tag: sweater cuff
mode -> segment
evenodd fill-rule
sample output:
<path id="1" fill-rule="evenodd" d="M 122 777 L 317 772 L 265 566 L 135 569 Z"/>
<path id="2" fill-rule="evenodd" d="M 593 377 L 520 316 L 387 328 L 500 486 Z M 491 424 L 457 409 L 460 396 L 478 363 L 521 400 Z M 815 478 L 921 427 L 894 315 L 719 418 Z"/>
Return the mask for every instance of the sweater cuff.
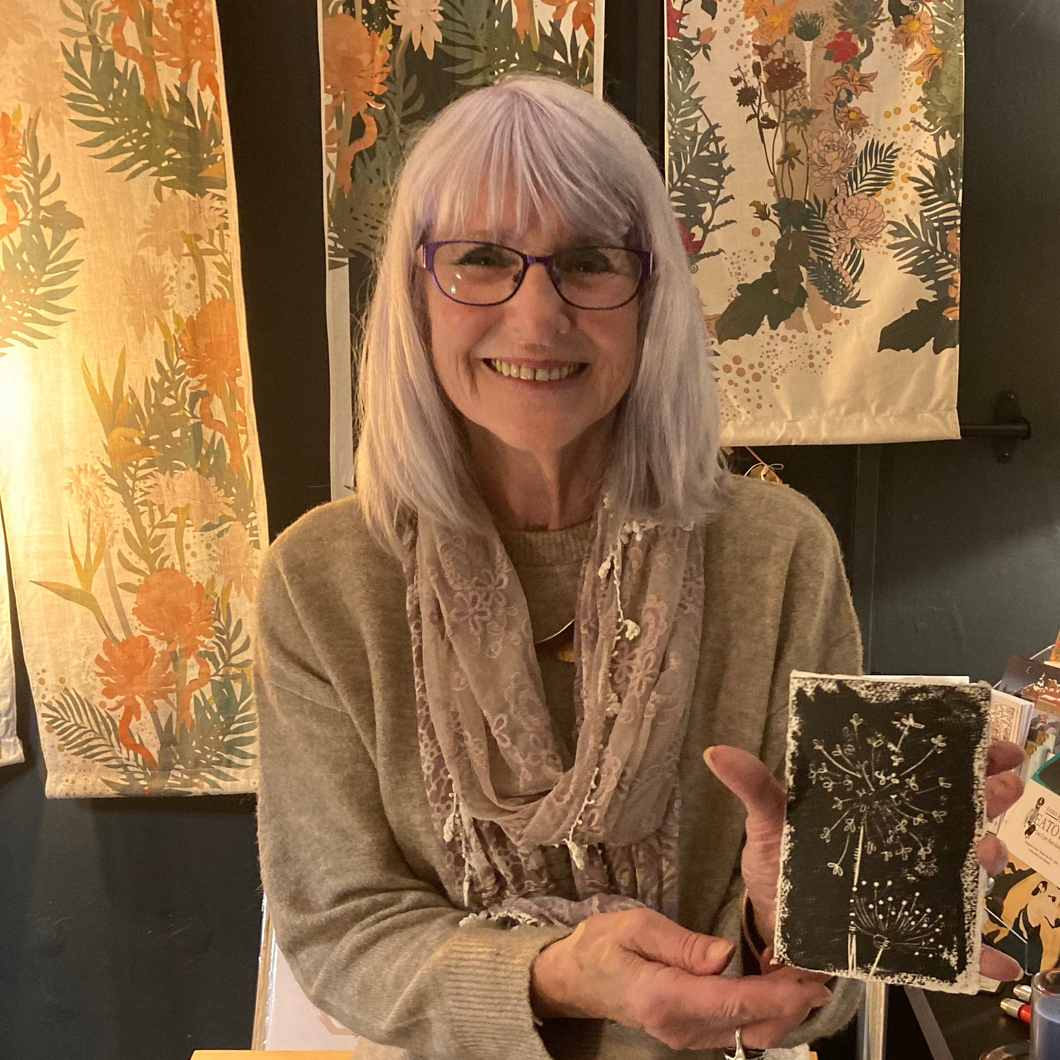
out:
<path id="1" fill-rule="evenodd" d="M 460 1048 L 460 1060 L 495 1060 L 499 1056 L 519 1060 L 578 1060 L 595 1055 L 594 1043 L 599 1039 L 601 1020 L 549 1020 L 539 1029 L 535 1024 L 529 996 L 531 964 L 545 947 L 571 934 L 572 927 L 545 928 L 521 926 L 508 929 L 469 926 L 459 930 L 447 948 L 444 975 L 447 1002 L 452 1019 L 453 1037 Z"/>
<path id="2" fill-rule="evenodd" d="M 792 1032 L 783 1044 L 789 1046 L 830 1037 L 838 1033 L 848 1025 L 857 1013 L 864 993 L 864 982 L 845 978 L 837 978 L 832 986 L 833 998 L 829 1004 L 822 1008 Z"/>

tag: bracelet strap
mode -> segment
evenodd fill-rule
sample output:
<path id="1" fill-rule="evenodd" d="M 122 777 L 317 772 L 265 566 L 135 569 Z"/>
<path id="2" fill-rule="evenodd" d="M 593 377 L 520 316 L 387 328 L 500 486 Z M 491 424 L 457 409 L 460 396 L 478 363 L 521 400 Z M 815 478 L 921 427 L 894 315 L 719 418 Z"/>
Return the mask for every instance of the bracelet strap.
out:
<path id="1" fill-rule="evenodd" d="M 744 942 L 756 962 L 760 965 L 766 948 L 766 943 L 761 937 L 754 922 L 753 906 L 748 895 L 745 891 L 742 902 L 741 917 L 741 931 Z"/>

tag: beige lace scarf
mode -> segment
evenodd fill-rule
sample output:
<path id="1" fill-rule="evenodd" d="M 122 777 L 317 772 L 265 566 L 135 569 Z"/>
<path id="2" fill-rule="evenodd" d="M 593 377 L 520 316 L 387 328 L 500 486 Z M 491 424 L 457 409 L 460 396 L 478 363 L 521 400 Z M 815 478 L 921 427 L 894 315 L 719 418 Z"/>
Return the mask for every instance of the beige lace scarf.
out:
<path id="1" fill-rule="evenodd" d="M 421 764 L 434 823 L 445 850 L 443 881 L 451 900 L 474 915 L 538 924 L 573 924 L 594 913 L 643 905 L 677 916 L 678 763 L 699 655 L 704 593 L 702 535 L 689 527 L 631 523 L 618 527 L 605 498 L 597 509 L 576 606 L 574 699 L 577 737 L 572 767 L 564 769 L 545 698 L 525 599 L 514 568 L 495 530 L 486 538 L 468 536 L 424 520 L 412 521 L 405 537 L 408 618 L 412 637 Z M 569 849 L 577 901 L 558 896 L 542 848 L 561 845 Z"/>

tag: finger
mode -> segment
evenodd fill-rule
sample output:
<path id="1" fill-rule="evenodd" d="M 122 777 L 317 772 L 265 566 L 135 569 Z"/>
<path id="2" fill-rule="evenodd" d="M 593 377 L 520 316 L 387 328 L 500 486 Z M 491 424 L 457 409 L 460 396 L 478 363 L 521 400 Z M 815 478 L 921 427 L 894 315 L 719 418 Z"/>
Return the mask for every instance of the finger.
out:
<path id="1" fill-rule="evenodd" d="M 979 862 L 990 877 L 997 877 L 1004 872 L 1008 862 L 1008 853 L 1004 843 L 994 835 L 987 835 L 977 844 L 976 855 Z"/>
<path id="2" fill-rule="evenodd" d="M 743 802 L 749 815 L 758 818 L 759 823 L 779 826 L 783 825 L 786 801 L 785 791 L 762 762 L 744 750 L 726 745 L 718 745 L 704 750 L 704 761 L 719 780 Z"/>
<path id="3" fill-rule="evenodd" d="M 796 1024 L 789 1021 L 765 1020 L 750 1024 L 741 1028 L 741 1038 L 744 1045 L 754 1049 L 768 1049 L 780 1045 L 789 1034 L 812 1013 L 815 1008 L 820 1008 L 824 1006 L 818 1005 L 808 1009 L 803 1017 Z"/>
<path id="4" fill-rule="evenodd" d="M 1024 752 L 1022 748 L 1012 742 L 1001 740 L 995 740 L 991 745 L 988 752 L 987 769 L 987 775 L 989 776 L 1019 767 L 1024 759 Z"/>
<path id="5" fill-rule="evenodd" d="M 620 941 L 624 948 L 649 961 L 677 968 L 694 976 L 719 976 L 732 960 L 735 948 L 729 940 L 689 931 L 661 914 L 647 915 L 639 910 L 636 918 L 629 921 L 631 928 L 624 933 Z"/>
<path id="6" fill-rule="evenodd" d="M 988 777 L 986 784 L 986 798 L 987 815 L 991 820 L 1003 813 L 1018 801 L 1023 792 L 1023 782 L 1016 773 L 1006 771 Z"/>
<path id="7" fill-rule="evenodd" d="M 1024 972 L 1018 962 L 1011 957 L 991 947 L 984 946 L 981 951 L 980 964 L 980 974 L 998 981 L 1013 981 L 1022 978 Z"/>
<path id="8" fill-rule="evenodd" d="M 747 976 L 739 978 L 715 978 L 698 981 L 705 986 L 697 991 L 695 980 L 685 979 L 679 987 L 683 1002 L 713 1019 L 716 1012 L 718 1021 L 727 1031 L 762 1021 L 785 1021 L 793 1019 L 800 1023 L 812 1009 L 824 1006 L 831 1000 L 831 992 L 807 973 L 791 968 L 784 968 L 769 976 Z M 704 996 L 708 999 L 709 1009 L 703 1007 Z"/>

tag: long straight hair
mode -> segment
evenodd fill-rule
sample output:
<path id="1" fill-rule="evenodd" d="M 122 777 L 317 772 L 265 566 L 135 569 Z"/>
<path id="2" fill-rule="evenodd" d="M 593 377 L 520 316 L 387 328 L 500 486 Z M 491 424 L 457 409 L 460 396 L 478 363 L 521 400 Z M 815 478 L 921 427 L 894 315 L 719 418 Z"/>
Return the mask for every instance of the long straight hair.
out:
<path id="1" fill-rule="evenodd" d="M 584 235 L 653 252 L 656 266 L 641 295 L 637 360 L 629 389 L 618 404 L 603 487 L 617 516 L 683 526 L 708 517 L 715 507 L 723 473 L 719 458 L 719 415 L 711 348 L 678 228 L 659 172 L 635 130 L 615 109 L 557 78 L 522 74 L 472 92 L 446 107 L 422 132 L 404 164 L 396 189 L 359 357 L 355 487 L 369 530 L 398 555 L 402 529 L 412 512 L 472 534 L 489 532 L 491 517 L 479 493 L 462 422 L 438 380 L 427 345 L 426 309 L 416 281 L 417 248 L 431 229 L 435 238 L 458 238 L 471 211 L 483 203 L 495 230 L 504 211 L 513 211 L 521 228 L 531 214 L 555 217 Z"/>

